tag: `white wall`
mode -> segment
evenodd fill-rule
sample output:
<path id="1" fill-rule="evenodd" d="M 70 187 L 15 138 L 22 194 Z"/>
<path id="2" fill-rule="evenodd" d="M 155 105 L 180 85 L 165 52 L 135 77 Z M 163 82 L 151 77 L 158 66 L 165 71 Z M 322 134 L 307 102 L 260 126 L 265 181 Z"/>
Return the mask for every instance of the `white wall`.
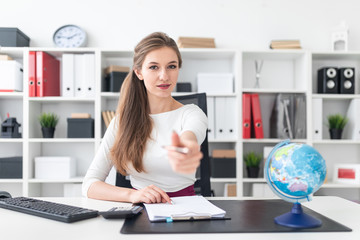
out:
<path id="1" fill-rule="evenodd" d="M 88 46 L 109 49 L 132 49 L 141 38 L 154 31 L 164 31 L 176 40 L 180 36 L 215 37 L 217 46 L 223 48 L 237 48 L 249 50 L 256 50 L 267 49 L 271 39 L 300 39 L 303 48 L 316 51 L 325 50 L 330 50 L 330 35 L 333 28 L 343 20 L 346 20 L 350 28 L 349 50 L 360 50 L 360 1 L 356 0 L 176 0 L 62 0 L 1 0 L 0 7 L 0 27 L 17 27 L 30 37 L 32 47 L 53 47 L 52 35 L 57 28 L 66 24 L 73 24 L 81 26 L 88 32 L 89 38 Z"/>

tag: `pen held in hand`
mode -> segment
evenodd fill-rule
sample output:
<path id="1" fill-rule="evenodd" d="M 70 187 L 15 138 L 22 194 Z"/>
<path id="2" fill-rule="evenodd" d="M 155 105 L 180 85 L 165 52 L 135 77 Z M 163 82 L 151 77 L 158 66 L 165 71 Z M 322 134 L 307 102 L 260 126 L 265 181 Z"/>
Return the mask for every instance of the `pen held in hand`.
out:
<path id="1" fill-rule="evenodd" d="M 185 147 L 178 147 L 170 145 L 166 146 L 161 146 L 165 149 L 175 151 L 180 153 L 187 154 L 189 153 L 189 149 Z"/>

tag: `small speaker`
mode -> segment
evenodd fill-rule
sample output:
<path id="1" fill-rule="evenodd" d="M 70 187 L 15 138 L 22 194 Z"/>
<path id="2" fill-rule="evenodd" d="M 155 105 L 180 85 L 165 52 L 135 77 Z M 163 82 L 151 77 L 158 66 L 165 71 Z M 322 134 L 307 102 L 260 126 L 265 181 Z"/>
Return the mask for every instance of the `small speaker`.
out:
<path id="1" fill-rule="evenodd" d="M 355 86 L 354 88 L 355 80 L 355 69 L 353 68 L 339 68 L 338 75 L 339 73 L 339 93 L 344 94 L 354 94 L 354 92 Z"/>
<path id="2" fill-rule="evenodd" d="M 326 67 L 318 70 L 318 93 L 338 93 L 338 89 L 339 89 L 338 85 L 339 85 L 338 69 L 334 67 Z"/>

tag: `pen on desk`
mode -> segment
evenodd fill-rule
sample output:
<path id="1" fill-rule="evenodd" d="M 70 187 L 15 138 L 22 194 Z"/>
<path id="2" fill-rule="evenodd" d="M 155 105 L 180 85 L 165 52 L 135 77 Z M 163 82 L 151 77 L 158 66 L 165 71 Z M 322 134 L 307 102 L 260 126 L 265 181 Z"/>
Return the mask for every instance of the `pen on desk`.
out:
<path id="1" fill-rule="evenodd" d="M 169 150 L 173 150 L 177 152 L 185 154 L 189 153 L 189 149 L 185 147 L 178 147 L 170 145 L 167 146 L 163 145 L 165 146 L 161 146 L 165 149 Z"/>

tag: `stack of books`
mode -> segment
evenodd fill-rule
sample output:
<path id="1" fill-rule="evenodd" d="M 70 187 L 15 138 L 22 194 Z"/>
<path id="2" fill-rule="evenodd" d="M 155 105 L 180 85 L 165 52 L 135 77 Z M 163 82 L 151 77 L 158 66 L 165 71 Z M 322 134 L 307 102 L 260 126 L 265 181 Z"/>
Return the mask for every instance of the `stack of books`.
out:
<path id="1" fill-rule="evenodd" d="M 107 129 L 111 121 L 115 116 L 115 111 L 102 111 L 102 116 L 106 127 Z"/>
<path id="2" fill-rule="evenodd" d="M 4 54 L 0 54 L 0 60 L 8 61 L 9 60 L 14 60 L 9 56 Z"/>
<path id="3" fill-rule="evenodd" d="M 271 49 L 301 49 L 300 41 L 298 40 L 272 40 L 270 46 Z"/>
<path id="4" fill-rule="evenodd" d="M 77 118 L 84 119 L 91 118 L 91 114 L 87 113 L 71 113 L 71 118 Z"/>
<path id="5" fill-rule="evenodd" d="M 188 37 L 179 37 L 177 44 L 178 44 L 179 48 L 215 48 L 215 39 L 213 38 L 206 38 Z"/>

